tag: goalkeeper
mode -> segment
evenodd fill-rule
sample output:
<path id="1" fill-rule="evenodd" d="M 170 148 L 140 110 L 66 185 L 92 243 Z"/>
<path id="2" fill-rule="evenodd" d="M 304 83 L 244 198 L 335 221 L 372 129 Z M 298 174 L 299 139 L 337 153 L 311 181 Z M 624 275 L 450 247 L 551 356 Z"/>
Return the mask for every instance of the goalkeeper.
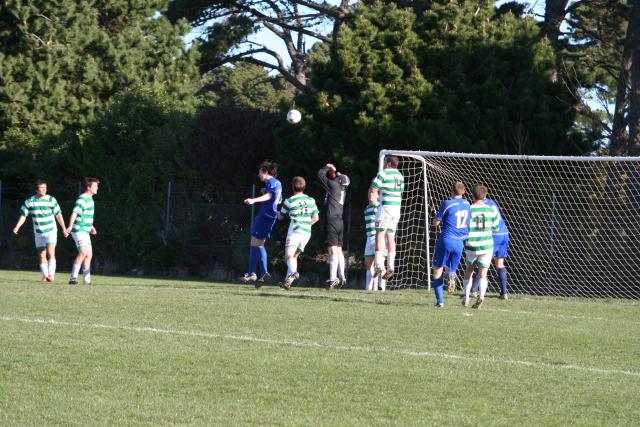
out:
<path id="1" fill-rule="evenodd" d="M 443 286 L 443 268 L 446 267 L 448 271 L 449 293 L 453 293 L 455 286 L 455 274 L 460 262 L 464 248 L 464 241 L 469 238 L 469 227 L 471 215 L 471 208 L 469 202 L 463 198 L 465 191 L 464 182 L 458 181 L 452 185 L 452 197 L 442 203 L 433 221 L 432 226 L 442 226 L 441 233 L 436 242 L 433 260 L 433 280 L 436 299 L 435 307 L 444 307 Z"/>

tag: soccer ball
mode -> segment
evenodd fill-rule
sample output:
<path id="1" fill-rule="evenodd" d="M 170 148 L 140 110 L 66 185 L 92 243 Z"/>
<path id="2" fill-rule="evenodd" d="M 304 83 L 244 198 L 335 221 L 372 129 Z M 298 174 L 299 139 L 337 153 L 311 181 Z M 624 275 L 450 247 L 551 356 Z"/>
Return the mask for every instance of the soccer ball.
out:
<path id="1" fill-rule="evenodd" d="M 287 120 L 289 123 L 296 124 L 300 122 L 302 117 L 300 111 L 299 111 L 295 109 L 291 109 L 287 114 Z"/>

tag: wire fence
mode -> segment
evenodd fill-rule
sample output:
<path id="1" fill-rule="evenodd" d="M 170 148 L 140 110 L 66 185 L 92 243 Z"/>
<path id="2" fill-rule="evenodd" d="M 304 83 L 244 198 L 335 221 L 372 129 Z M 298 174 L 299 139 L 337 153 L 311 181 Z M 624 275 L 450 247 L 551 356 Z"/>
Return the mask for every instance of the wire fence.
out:
<path id="1" fill-rule="evenodd" d="M 125 274 L 205 277 L 214 280 L 234 280 L 247 270 L 248 262 L 252 208 L 242 203 L 244 199 L 259 192 L 257 186 L 249 187 L 227 186 L 205 191 L 182 183 L 168 181 L 163 185 L 149 190 L 147 198 L 133 202 L 112 199 L 107 191 L 100 191 L 95 197 L 96 208 L 95 224 L 98 234 L 92 237 L 94 252 L 92 270 L 102 274 Z M 12 230 L 19 216 L 19 208 L 33 193 L 33 184 L 0 181 L 0 268 L 36 269 L 33 233 L 30 218 L 16 237 Z M 321 215 L 321 220 L 314 228 L 311 239 L 300 261 L 303 274 L 303 282 L 313 285 L 323 284 L 327 271 L 324 239 L 324 220 Z M 360 268 L 359 249 L 365 237 L 360 215 L 352 215 L 349 203 L 345 209 L 345 251 L 358 248 L 351 258 L 351 266 L 354 273 Z M 67 223 L 77 196 L 84 190 L 81 182 L 48 182 L 48 193 L 57 199 Z M 272 236 L 266 244 L 274 277 L 281 277 L 286 270 L 283 260 L 285 240 L 288 222 L 277 224 Z M 59 232 L 57 251 L 59 269 L 69 269 L 76 254 L 75 246 L 71 238 L 65 240 Z"/>

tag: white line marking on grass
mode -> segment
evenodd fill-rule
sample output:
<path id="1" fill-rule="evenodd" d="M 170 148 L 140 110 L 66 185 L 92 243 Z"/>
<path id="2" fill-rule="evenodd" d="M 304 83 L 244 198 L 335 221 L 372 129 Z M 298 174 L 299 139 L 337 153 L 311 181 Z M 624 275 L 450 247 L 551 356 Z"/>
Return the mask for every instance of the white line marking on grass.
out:
<path id="1" fill-rule="evenodd" d="M 536 362 L 467 355 L 441 353 L 437 352 L 397 350 L 380 347 L 369 347 L 346 345 L 329 345 L 313 342 L 304 342 L 285 340 L 279 340 L 242 335 L 234 335 L 182 330 L 147 327 L 122 326 L 102 324 L 90 324 L 49 319 L 33 319 L 9 316 L 1 316 L 0 320 L 4 321 L 77 327 L 138 332 L 146 332 L 161 334 L 223 339 L 253 342 L 277 345 L 334 350 L 359 351 L 378 353 L 390 353 L 416 357 L 424 357 L 443 358 L 473 362 L 502 363 L 535 368 L 562 369 L 567 369 L 606 375 L 620 375 L 636 377 L 640 377 L 640 372 L 636 371 L 613 369 L 607 369 L 570 364 L 555 364 L 540 362 Z"/>

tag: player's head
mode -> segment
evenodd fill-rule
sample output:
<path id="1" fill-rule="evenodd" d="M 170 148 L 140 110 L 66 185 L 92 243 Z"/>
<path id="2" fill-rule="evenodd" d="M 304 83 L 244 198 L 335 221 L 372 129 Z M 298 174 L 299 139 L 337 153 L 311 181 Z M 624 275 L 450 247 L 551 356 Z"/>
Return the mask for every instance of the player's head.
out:
<path id="1" fill-rule="evenodd" d="M 463 182 L 461 181 L 457 181 L 453 183 L 452 188 L 452 194 L 455 196 L 460 196 L 464 195 L 465 191 L 465 186 Z"/>
<path id="2" fill-rule="evenodd" d="M 277 177 L 277 164 L 268 160 L 264 160 L 259 167 L 258 177 L 263 181 L 265 181 L 272 177 Z"/>
<path id="3" fill-rule="evenodd" d="M 481 184 L 478 184 L 473 187 L 473 193 L 474 201 L 476 201 L 485 200 L 488 193 L 488 191 L 487 187 Z"/>
<path id="4" fill-rule="evenodd" d="M 399 160 L 397 156 L 386 156 L 385 159 L 385 168 L 397 168 L 398 164 L 399 164 Z"/>
<path id="5" fill-rule="evenodd" d="M 369 187 L 368 194 L 368 200 L 370 204 L 376 204 L 378 200 L 378 192 L 373 191 L 373 187 Z"/>
<path id="6" fill-rule="evenodd" d="M 86 191 L 91 193 L 93 195 L 97 194 L 100 181 L 96 178 L 90 177 L 86 177 L 85 180 L 85 185 Z"/>
<path id="7" fill-rule="evenodd" d="M 294 193 L 299 193 L 304 192 L 304 191 L 306 187 L 306 182 L 304 178 L 300 176 L 294 176 L 292 180 L 292 188 Z"/>
<path id="8" fill-rule="evenodd" d="M 37 195 L 41 197 L 47 194 L 47 183 L 44 179 L 40 179 L 36 181 L 35 186 L 35 191 Z"/>

